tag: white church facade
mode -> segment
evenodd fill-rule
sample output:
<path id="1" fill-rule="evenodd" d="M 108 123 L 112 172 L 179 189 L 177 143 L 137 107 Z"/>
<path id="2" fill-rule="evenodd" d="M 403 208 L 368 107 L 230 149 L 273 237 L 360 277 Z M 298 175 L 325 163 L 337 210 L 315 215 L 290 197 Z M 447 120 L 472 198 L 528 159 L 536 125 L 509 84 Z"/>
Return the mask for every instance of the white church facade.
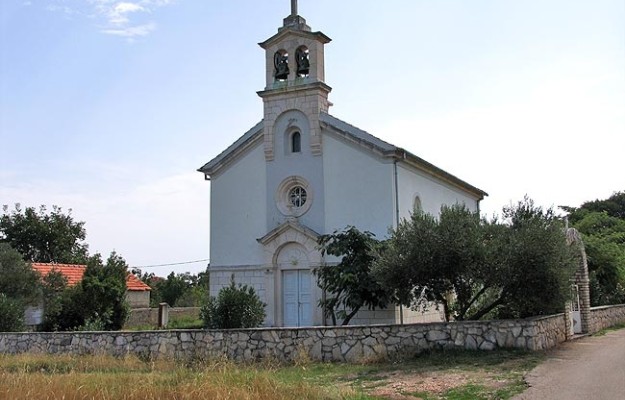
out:
<path id="1" fill-rule="evenodd" d="M 460 203 L 475 211 L 486 193 L 401 148 L 392 145 L 331 115 L 328 97 L 331 89 L 324 81 L 324 45 L 332 40 L 320 32 L 312 32 L 297 12 L 297 2 L 292 0 L 292 11 L 276 34 L 259 45 L 266 51 L 266 87 L 258 93 L 264 104 L 263 119 L 220 154 L 199 169 L 211 183 L 210 207 L 210 291 L 213 296 L 234 277 L 236 282 L 253 286 L 266 306 L 266 326 L 300 326 L 325 325 L 327 321 L 317 303 L 325 295 L 318 287 L 312 271 L 317 266 L 338 261 L 322 257 L 317 247 L 318 236 L 351 226 L 374 233 L 379 240 L 417 207 L 436 216 L 443 204 Z M 415 322 L 420 316 L 393 309 L 361 312 L 351 323 L 386 323 Z"/>

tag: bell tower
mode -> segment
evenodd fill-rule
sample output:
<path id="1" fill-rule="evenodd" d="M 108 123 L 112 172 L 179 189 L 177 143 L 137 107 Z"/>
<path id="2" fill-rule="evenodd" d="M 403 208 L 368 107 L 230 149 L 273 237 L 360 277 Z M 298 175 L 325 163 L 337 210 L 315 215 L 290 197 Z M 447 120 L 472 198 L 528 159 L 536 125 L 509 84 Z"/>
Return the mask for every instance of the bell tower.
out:
<path id="1" fill-rule="evenodd" d="M 285 112 L 291 110 L 298 110 L 304 113 L 309 120 L 311 137 L 310 142 L 312 155 L 321 155 L 322 150 L 319 117 L 320 112 L 327 112 L 331 104 L 327 99 L 331 89 L 324 81 L 324 45 L 332 40 L 321 32 L 312 32 L 305 19 L 298 15 L 297 0 L 291 0 L 291 14 L 283 19 L 283 26 L 278 29 L 278 33 L 259 44 L 266 52 L 266 85 L 264 90 L 257 92 L 264 102 L 264 151 L 267 162 L 273 160 L 276 136 L 275 127 L 276 119 Z"/>

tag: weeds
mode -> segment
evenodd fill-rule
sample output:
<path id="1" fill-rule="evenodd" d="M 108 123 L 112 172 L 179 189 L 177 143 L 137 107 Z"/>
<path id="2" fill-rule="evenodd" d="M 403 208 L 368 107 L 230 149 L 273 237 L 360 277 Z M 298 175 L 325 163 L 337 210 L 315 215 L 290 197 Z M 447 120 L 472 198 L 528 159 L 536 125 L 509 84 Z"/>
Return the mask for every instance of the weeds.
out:
<path id="1" fill-rule="evenodd" d="M 123 399 L 127 400 L 168 398 L 180 400 L 213 399 L 255 399 L 364 400 L 394 398 L 402 394 L 427 399 L 506 399 L 525 389 L 522 375 L 540 361 L 541 355 L 513 351 L 475 352 L 465 351 L 442 351 L 425 353 L 414 359 L 395 363 L 381 362 L 362 364 L 334 364 L 313 362 L 303 351 L 296 363 L 288 365 L 272 360 L 264 360 L 258 363 L 242 364 L 223 358 L 207 360 L 178 361 L 141 358 L 131 355 L 119 358 L 101 355 L 79 356 L 31 354 L 25 355 L 0 355 L 0 399 Z"/>

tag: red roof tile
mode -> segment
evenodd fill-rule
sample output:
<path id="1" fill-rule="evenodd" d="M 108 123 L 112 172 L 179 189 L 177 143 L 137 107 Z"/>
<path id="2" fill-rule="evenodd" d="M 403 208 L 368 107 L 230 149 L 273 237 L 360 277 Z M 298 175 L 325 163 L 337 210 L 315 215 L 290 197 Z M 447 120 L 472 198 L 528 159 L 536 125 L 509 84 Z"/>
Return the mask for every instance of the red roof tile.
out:
<path id="1" fill-rule="evenodd" d="M 67 282 L 69 286 L 73 286 L 81 281 L 87 265 L 62 264 L 48 263 L 31 263 L 33 269 L 39 272 L 43 277 L 52 271 L 57 271 L 67 278 Z M 148 291 L 152 289 L 135 276 L 129 273 L 126 280 L 127 290 L 132 291 Z"/>
<path id="2" fill-rule="evenodd" d="M 132 291 L 149 291 L 152 289 L 151 288 L 137 277 L 134 275 L 129 273 L 126 280 L 127 290 Z"/>
<path id="3" fill-rule="evenodd" d="M 85 271 L 86 265 L 63 264 L 45 263 L 31 263 L 33 269 L 39 272 L 43 276 L 44 276 L 53 271 L 59 272 L 65 277 L 67 278 L 67 282 L 69 286 L 73 286 L 81 281 Z"/>

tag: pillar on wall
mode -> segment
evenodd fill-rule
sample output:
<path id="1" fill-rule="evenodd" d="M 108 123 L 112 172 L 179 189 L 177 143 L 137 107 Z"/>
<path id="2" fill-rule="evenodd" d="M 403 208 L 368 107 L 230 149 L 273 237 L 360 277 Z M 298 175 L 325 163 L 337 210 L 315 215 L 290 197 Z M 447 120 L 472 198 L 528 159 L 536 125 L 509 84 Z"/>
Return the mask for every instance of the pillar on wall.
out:
<path id="1" fill-rule="evenodd" d="M 589 279 L 587 257 L 584 245 L 579 232 L 574 228 L 569 228 L 566 232 L 567 241 L 569 245 L 574 246 L 578 249 L 579 255 L 579 264 L 574 276 L 574 283 L 579 287 L 581 323 L 583 333 L 590 333 L 590 306 L 590 284 Z"/>
<path id="2" fill-rule="evenodd" d="M 162 302 L 164 303 L 159 303 L 158 325 L 159 328 L 164 328 L 168 325 L 169 321 L 169 307 L 168 303 Z"/>
<path id="3" fill-rule="evenodd" d="M 572 304 L 568 303 L 565 306 L 565 311 L 564 315 L 565 321 L 565 331 L 566 339 L 567 341 L 571 339 L 572 338 L 574 334 L 571 317 L 571 305 Z"/>

